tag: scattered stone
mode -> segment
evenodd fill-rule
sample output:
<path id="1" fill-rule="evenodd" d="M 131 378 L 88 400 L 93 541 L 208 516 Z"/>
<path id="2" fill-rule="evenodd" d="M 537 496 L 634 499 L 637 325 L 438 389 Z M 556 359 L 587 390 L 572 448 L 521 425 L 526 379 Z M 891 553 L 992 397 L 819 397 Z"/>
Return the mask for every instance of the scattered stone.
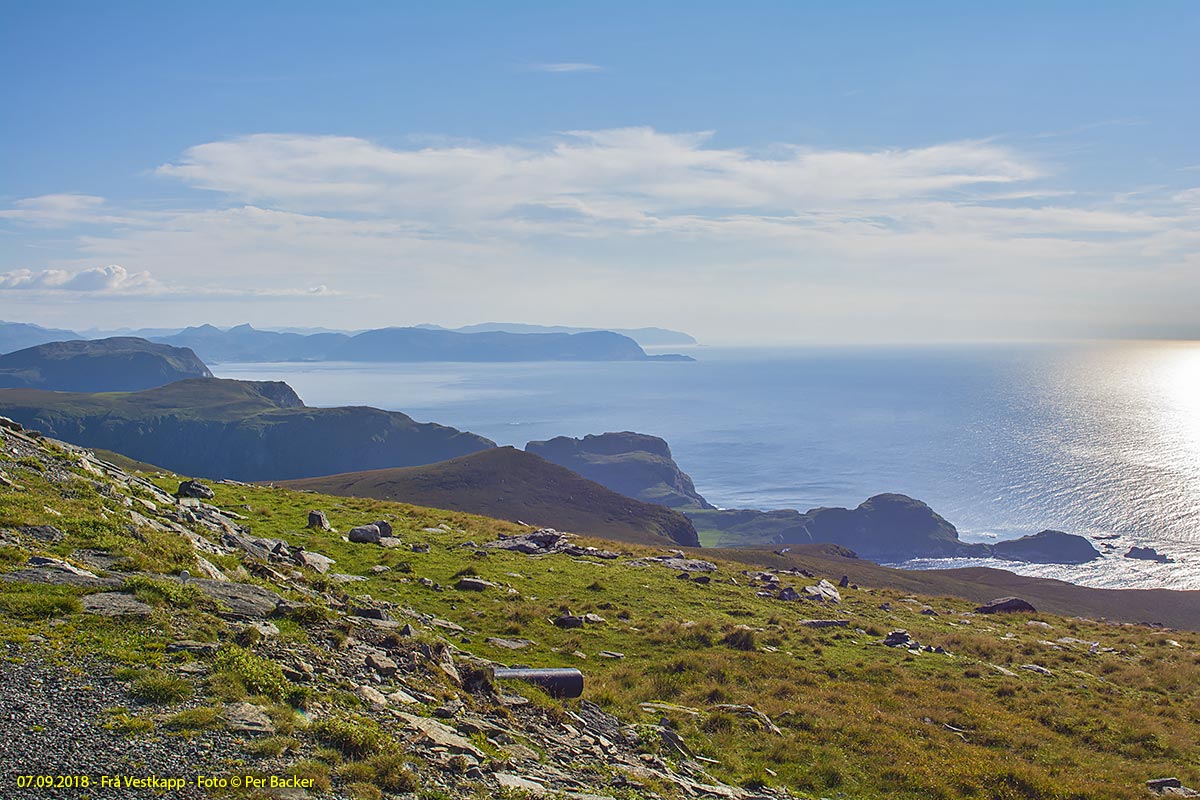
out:
<path id="1" fill-rule="evenodd" d="M 463 577 L 455 584 L 455 588 L 464 591 L 483 591 L 490 588 L 495 588 L 497 584 L 475 577 Z"/>
<path id="2" fill-rule="evenodd" d="M 822 628 L 848 627 L 849 621 L 842 619 L 815 619 L 813 620 L 802 620 L 798 622 L 799 626 L 819 629 Z"/>
<path id="3" fill-rule="evenodd" d="M 939 616 L 938 612 L 936 612 L 932 607 L 926 606 L 919 611 L 920 614 L 928 616 Z"/>
<path id="4" fill-rule="evenodd" d="M 1051 676 L 1052 674 L 1050 670 L 1042 666 L 1034 664 L 1025 664 L 1020 666 L 1021 669 L 1037 673 L 1046 676 Z"/>
<path id="5" fill-rule="evenodd" d="M 711 582 L 711 576 L 704 574 L 700 574 L 691 579 L 695 584 L 706 585 Z"/>
<path id="6" fill-rule="evenodd" d="M 385 573 L 391 571 L 391 567 L 386 565 L 378 564 L 371 567 L 369 571 L 374 574 L 380 574 Z"/>
<path id="7" fill-rule="evenodd" d="M 332 528 L 324 512 L 319 510 L 310 510 L 308 513 L 308 521 L 306 527 L 309 529 L 314 529 L 326 531 L 332 531 Z"/>
<path id="8" fill-rule="evenodd" d="M 374 607 L 357 607 L 351 612 L 353 616 L 365 619 L 369 619 L 385 621 L 391 621 L 392 618 L 382 609 Z"/>
<path id="9" fill-rule="evenodd" d="M 890 647 L 900 647 L 907 648 L 914 642 L 906 630 L 899 629 L 889 632 L 883 641 L 884 645 Z"/>
<path id="10" fill-rule="evenodd" d="M 273 723 L 263 707 L 245 702 L 226 705 L 223 710 L 221 716 L 226 725 L 230 730 L 258 735 L 273 735 L 276 731 Z"/>
<path id="11" fill-rule="evenodd" d="M 298 565 L 304 567 L 308 567 L 321 574 L 326 574 L 332 565 L 336 563 L 334 559 L 319 553 L 300 549 L 295 552 L 295 559 Z"/>
<path id="12" fill-rule="evenodd" d="M 526 639 L 511 639 L 495 637 L 489 637 L 485 639 L 485 643 L 505 649 L 514 650 L 519 650 L 530 646 L 534 643 Z"/>
<path id="13" fill-rule="evenodd" d="M 350 543 L 363 543 L 378 544 L 383 535 L 378 526 L 373 524 L 354 527 L 347 534 Z"/>
<path id="14" fill-rule="evenodd" d="M 385 654 L 372 652 L 366 657 L 366 665 L 384 677 L 390 677 L 396 673 L 399 665 Z"/>
<path id="15" fill-rule="evenodd" d="M 843 575 L 839 581 L 838 587 L 843 589 L 848 587 L 850 585 L 850 581 L 847 575 Z"/>
<path id="16" fill-rule="evenodd" d="M 392 537 L 393 529 L 389 522 L 383 520 L 379 520 L 373 523 L 374 525 L 379 531 L 382 537 Z"/>
<path id="17" fill-rule="evenodd" d="M 430 544 L 418 543 L 420 544 L 413 544 L 409 547 L 413 553 L 421 554 L 430 553 Z"/>
<path id="18" fill-rule="evenodd" d="M 383 693 L 371 686 L 364 685 L 358 687 L 357 694 L 375 709 L 381 709 L 389 706 L 389 699 Z"/>
<path id="19" fill-rule="evenodd" d="M 983 614 L 1004 613 L 1036 613 L 1034 606 L 1025 600 L 1015 597 L 997 598 L 976 608 L 974 612 Z"/>
<path id="20" fill-rule="evenodd" d="M 529 793 L 535 795 L 547 794 L 546 786 L 534 780 L 513 774 L 500 772 L 494 776 L 501 789 L 509 791 Z"/>
<path id="21" fill-rule="evenodd" d="M 807 599 L 826 603 L 840 604 L 841 596 L 836 587 L 827 580 L 823 579 L 813 586 L 805 586 L 804 589 L 808 596 Z"/>
<path id="22" fill-rule="evenodd" d="M 192 498 L 206 500 L 214 499 L 215 494 L 211 488 L 197 480 L 184 480 L 179 486 L 175 494 L 177 498 Z"/>
<path id="23" fill-rule="evenodd" d="M 994 664 L 989 665 L 998 672 L 1003 675 L 1009 677 L 1017 677 L 1016 673 L 1008 669 Z"/>
<path id="24" fill-rule="evenodd" d="M 82 608 L 84 612 L 105 616 L 149 616 L 153 611 L 152 607 L 142 602 L 132 595 L 121 592 L 105 592 L 83 596 L 81 600 Z"/>
<path id="25" fill-rule="evenodd" d="M 453 751 L 467 754 L 481 760 L 486 759 L 486 755 L 467 739 L 463 737 L 446 725 L 431 718 L 417 716 L 403 712 L 395 711 L 396 716 L 404 723 L 405 727 L 416 731 L 433 744 Z"/>
<path id="26" fill-rule="evenodd" d="M 606 624 L 606 619 L 594 613 L 588 613 L 583 615 L 584 622 L 588 624 Z"/>
<path id="27" fill-rule="evenodd" d="M 799 601 L 804 597 L 792 587 L 788 586 L 780 590 L 776 595 L 777 599 L 784 601 Z"/>
<path id="28" fill-rule="evenodd" d="M 600 650 L 597 655 L 601 658 L 618 660 L 625 658 L 625 654 L 620 652 L 605 650 Z"/>
<path id="29" fill-rule="evenodd" d="M 553 624 L 557 627 L 565 629 L 581 628 L 584 624 L 584 617 L 565 614 L 553 620 Z"/>

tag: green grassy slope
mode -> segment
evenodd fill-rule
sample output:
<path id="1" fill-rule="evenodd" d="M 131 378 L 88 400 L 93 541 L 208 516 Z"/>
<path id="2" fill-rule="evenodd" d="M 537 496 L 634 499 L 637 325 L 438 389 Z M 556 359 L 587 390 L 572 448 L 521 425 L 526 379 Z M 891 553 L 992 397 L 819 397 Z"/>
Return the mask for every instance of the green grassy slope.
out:
<path id="1" fill-rule="evenodd" d="M 254 535 L 276 537 L 337 559 L 336 570 L 365 580 L 341 584 L 305 569 L 278 590 L 299 601 L 303 591 L 350 607 L 370 597 L 413 619 L 441 618 L 465 629 L 421 628 L 423 642 L 444 636 L 466 653 L 504 663 L 578 667 L 586 673 L 586 698 L 638 727 L 646 760 L 680 764 L 657 725 L 664 718 L 710 774 L 732 785 L 815 798 L 1144 798 L 1146 779 L 1173 774 L 1194 787 L 1200 778 L 1200 635 L 1045 614 L 987 617 L 971 614 L 974 602 L 872 582 L 897 572 L 831 558 L 828 552 L 702 552 L 718 566 L 707 585 L 677 579 L 675 570 L 636 562 L 663 549 L 624 544 L 618 561 L 491 551 L 486 557 L 463 545 L 521 531 L 509 522 L 379 500 L 328 496 L 263 486 L 215 485 L 217 507 L 238 511 Z M 180 637 L 215 642 L 226 655 L 200 658 L 208 673 L 184 680 L 193 705 L 220 704 L 251 672 L 233 642 L 243 633 L 213 616 L 194 596 L 142 583 L 138 595 L 154 602 L 154 615 L 146 619 L 101 620 L 78 613 L 80 591 L 0 582 L 0 640 L 58 655 L 65 662 L 102 653 L 144 686 L 155 671 L 173 671 L 192 656 L 165 653 L 166 644 Z M 27 541 L 0 547 L 0 570 L 16 569 L 35 550 L 71 559 L 79 548 L 103 549 L 126 560 L 118 569 L 194 569 L 193 554 L 170 534 L 128 529 L 128 515 L 105 479 L 81 471 L 69 451 L 49 450 L 43 459 L 13 453 L 7 442 L 0 470 L 22 489 L 0 488 L 0 529 L 53 522 L 67 533 L 63 542 L 44 546 Z M 405 741 L 393 717 L 370 723 L 361 700 L 325 682 L 303 700 L 272 678 L 260 686 L 277 699 L 259 698 L 286 725 L 293 770 L 321 771 L 336 789 L 383 779 L 375 756 L 319 749 L 330 729 L 320 721 L 337 713 L 386 742 Z M 834 580 L 847 571 L 861 586 L 846 589 L 840 606 L 763 598 L 745 573 L 747 561 L 808 566 Z M 326 600 L 308 600 L 314 610 L 279 620 L 282 642 L 316 661 L 370 632 L 335 618 Z M 305 530 L 308 509 L 323 509 L 337 529 L 387 517 L 404 543 L 428 544 L 428 552 L 350 544 L 337 533 Z M 618 787 L 603 764 L 581 755 L 570 771 L 586 779 L 588 791 L 623 798 L 683 796 L 672 788 L 627 775 Z M 450 766 L 410 756 L 421 798 L 503 796 L 462 777 L 454 793 L 431 789 Z M 121 721 L 135 736 L 178 735 L 165 727 L 179 706 L 165 696 Z M 950 654 L 888 649 L 878 642 L 895 627 Z M 564 631 L 549 622 L 564 610 L 602 615 L 606 622 Z M 496 589 L 467 593 L 451 588 L 462 573 L 496 582 Z M 517 653 L 488 642 L 488 637 L 525 638 L 532 644 Z M 268 656 L 282 645 L 241 639 L 252 657 Z M 845 628 L 812 629 L 803 622 L 816 617 L 846 620 Z M 747 703 L 770 718 L 777 732 L 735 709 Z M 308 720 L 291 713 L 285 703 L 302 701 L 309 706 Z M 547 713 L 578 704 L 539 698 Z M 243 757 L 255 765 L 259 744 L 248 740 Z M 173 490 L 179 476 L 160 475 L 155 482 Z M 214 556 L 231 576 L 240 564 Z M 811 580 L 783 575 L 784 582 L 801 586 Z M 276 586 L 269 576 L 252 579 L 263 586 Z"/>

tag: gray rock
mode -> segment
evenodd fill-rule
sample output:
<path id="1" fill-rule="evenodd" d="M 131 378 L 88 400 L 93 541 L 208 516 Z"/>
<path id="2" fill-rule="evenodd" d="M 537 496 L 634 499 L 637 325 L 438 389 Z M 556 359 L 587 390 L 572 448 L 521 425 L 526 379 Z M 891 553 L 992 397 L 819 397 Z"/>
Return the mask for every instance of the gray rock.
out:
<path id="1" fill-rule="evenodd" d="M 248 703 L 243 702 L 226 705 L 221 714 L 221 718 L 230 730 L 258 735 L 273 735 L 276 731 L 275 726 L 263 707 Z"/>
<path id="2" fill-rule="evenodd" d="M 802 599 L 802 597 L 792 586 L 787 586 L 780 590 L 776 596 L 778 600 L 787 601 L 798 601 Z"/>
<path id="3" fill-rule="evenodd" d="M 207 642 L 201 642 L 190 640 L 180 640 L 167 645 L 165 649 L 166 653 L 187 652 L 202 656 L 210 656 L 215 654 L 218 648 L 218 644 Z"/>
<path id="4" fill-rule="evenodd" d="M 809 595 L 807 599 L 827 603 L 841 604 L 841 596 L 836 587 L 827 580 L 823 579 L 817 583 L 819 584 L 805 587 L 805 592 Z"/>
<path id="5" fill-rule="evenodd" d="M 82 607 L 85 612 L 105 616 L 149 616 L 153 610 L 150 606 L 142 602 L 132 595 L 121 592 L 106 592 L 83 596 L 81 600 Z"/>
<path id="6" fill-rule="evenodd" d="M 206 485 L 196 480 L 186 480 L 181 482 L 176 492 L 176 497 L 183 498 L 208 499 L 213 499 L 215 495 L 212 489 Z"/>
<path id="7" fill-rule="evenodd" d="M 307 528 L 329 531 L 331 527 L 324 512 L 319 510 L 309 510 L 308 517 Z"/>
<path id="8" fill-rule="evenodd" d="M 905 629 L 890 631 L 883 641 L 884 645 L 890 647 L 909 647 L 912 642 L 912 638 Z"/>
<path id="9" fill-rule="evenodd" d="M 378 530 L 379 530 L 382 537 L 392 537 L 393 529 L 389 522 L 384 520 L 380 520 L 373 523 Z"/>
<path id="10" fill-rule="evenodd" d="M 489 588 L 494 588 L 497 584 L 475 577 L 464 577 L 459 579 L 455 585 L 456 589 L 467 591 L 483 591 Z"/>
<path id="11" fill-rule="evenodd" d="M 294 558 L 298 565 L 312 569 L 321 574 L 326 574 L 329 570 L 337 561 L 327 556 L 307 550 L 298 550 L 294 552 Z"/>
<path id="12" fill-rule="evenodd" d="M 1006 597 L 992 600 L 990 602 L 980 606 L 975 609 L 976 613 L 990 614 L 995 613 L 1036 613 L 1034 606 L 1025 600 L 1015 597 Z"/>
<path id="13" fill-rule="evenodd" d="M 393 660 L 386 655 L 381 653 L 370 653 L 366 659 L 366 665 L 384 677 L 390 677 L 396 673 L 398 666 Z"/>
<path id="14" fill-rule="evenodd" d="M 526 648 L 533 644 L 530 640 L 524 639 L 511 639 L 495 637 L 489 637 L 485 639 L 485 643 L 505 649 L 514 650 L 518 650 Z"/>
<path id="15" fill-rule="evenodd" d="M 231 619 L 241 619 L 264 618 L 275 612 L 280 602 L 280 597 L 269 590 L 250 584 L 217 581 L 193 578 L 188 583 L 199 587 L 204 594 L 217 602 L 220 607 L 219 616 Z"/>
<path id="16" fill-rule="evenodd" d="M 1029 671 L 1046 676 L 1051 676 L 1052 672 L 1048 669 L 1042 666 L 1034 664 L 1026 664 L 1020 665 L 1020 669 Z"/>
<path id="17" fill-rule="evenodd" d="M 565 629 L 582 628 L 585 622 L 583 617 L 568 614 L 564 614 L 553 621 L 553 624 L 557 627 Z"/>
<path id="18" fill-rule="evenodd" d="M 367 543 L 378 544 L 383 535 L 378 526 L 373 524 L 354 527 L 348 533 L 348 538 L 351 543 Z"/>

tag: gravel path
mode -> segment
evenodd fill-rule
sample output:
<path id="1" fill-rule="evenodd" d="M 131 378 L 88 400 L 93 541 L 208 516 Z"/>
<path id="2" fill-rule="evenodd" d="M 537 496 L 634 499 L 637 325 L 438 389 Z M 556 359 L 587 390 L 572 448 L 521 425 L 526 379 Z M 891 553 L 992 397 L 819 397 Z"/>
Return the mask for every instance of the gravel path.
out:
<path id="1" fill-rule="evenodd" d="M 102 664 L 84 664 L 82 676 L 52 665 L 28 649 L 10 645 L 0 651 L 0 797 L 10 800 L 61 798 L 80 800 L 87 798 L 203 798 L 208 796 L 194 785 L 196 774 L 231 775 L 229 768 L 221 765 L 227 756 L 243 757 L 234 736 L 224 731 L 207 732 L 190 738 L 154 733 L 132 736 L 104 728 L 105 710 L 124 705 L 135 713 L 139 707 Z M 186 778 L 188 787 L 167 792 L 133 788 L 101 788 L 100 775 Z M 17 779 L 19 775 L 66 776 L 89 776 L 89 788 L 19 788 Z"/>

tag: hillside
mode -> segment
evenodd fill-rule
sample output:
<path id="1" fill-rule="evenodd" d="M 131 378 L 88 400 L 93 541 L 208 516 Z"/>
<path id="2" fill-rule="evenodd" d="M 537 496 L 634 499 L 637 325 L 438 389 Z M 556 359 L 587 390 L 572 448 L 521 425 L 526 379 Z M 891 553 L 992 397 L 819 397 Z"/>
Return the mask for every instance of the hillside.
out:
<path id="1" fill-rule="evenodd" d="M 648 356 L 632 338 L 607 331 L 571 333 L 512 333 L 497 331 L 467 333 L 440 329 L 397 327 L 368 330 L 357 334 L 329 333 L 300 334 L 258 330 L 246 324 L 224 330 L 208 325 L 187 328 L 176 334 L 154 338 L 158 342 L 192 349 L 209 363 L 231 362 L 301 361 L 402 362 L 452 361 L 459 362 L 663 360 L 693 360 L 685 356 Z"/>
<path id="2" fill-rule="evenodd" d="M 463 326 L 452 330 L 462 333 L 491 332 L 524 333 L 573 333 L 603 331 L 609 331 L 629 337 L 642 346 L 686 346 L 698 344 L 696 339 L 689 334 L 673 330 L 655 327 L 629 328 L 592 328 L 571 326 L 518 323 L 489 322 Z M 423 324 L 414 327 L 438 330 L 448 330 L 439 325 Z"/>
<path id="3" fill-rule="evenodd" d="M 113 337 L 99 340 L 58 341 L 38 345 L 0 356 L 0 388 L 30 388 L 74 392 L 140 391 L 191 378 L 212 378 L 207 366 L 188 348 L 178 348 L 133 337 Z"/>
<path id="4" fill-rule="evenodd" d="M 823 552 L 725 551 L 708 561 L 673 561 L 659 548 L 620 544 L 611 558 L 587 547 L 613 548 L 603 540 L 547 538 L 542 555 L 512 548 L 530 529 L 486 518 L 401 504 L 233 483 L 213 484 L 211 501 L 173 498 L 179 475 L 132 475 L 68 445 L 27 436 L 0 420 L 0 709 L 5 725 L 0 774 L 17 776 L 35 753 L 40 774 L 183 777 L 167 797 L 213 797 L 189 784 L 197 774 L 295 782 L 286 796 L 366 800 L 519 797 L 523 792 L 618 798 L 944 798 L 1084 800 L 1148 798 L 1146 781 L 1169 776 L 1200 786 L 1200 634 L 1045 613 L 979 615 L 974 603 L 918 588 L 928 573 L 902 573 Z M 493 670 L 511 664 L 581 670 L 582 698 L 558 698 Z M 337 533 L 376 519 L 391 522 L 390 546 L 350 543 Z M 835 602 L 804 600 L 806 583 L 851 576 Z M 262 800 L 279 795 L 246 788 L 222 796 Z M 306 526 L 315 509 L 324 512 L 335 531 Z M 1195 593 L 1163 593 L 1163 602 L 1196 603 Z M 48 796 L 41 789 L 4 792 L 15 798 Z M 914 581 L 898 590 L 873 580 Z M 160 796 L 148 788 L 121 797 Z M 802 599 L 780 599 L 794 585 Z"/>
<path id="5" fill-rule="evenodd" d="M 546 441 L 533 441 L 526 444 L 525 450 L 566 468 L 622 494 L 645 501 L 679 509 L 714 509 L 696 490 L 691 478 L 678 467 L 666 442 L 658 437 L 626 431 L 587 436 L 577 439 L 563 436 Z"/>
<path id="6" fill-rule="evenodd" d="M 690 545 L 698 545 L 694 528 L 683 515 L 663 507 L 631 499 L 540 458 L 509 447 L 491 449 L 428 466 L 380 470 L 289 481 L 286 486 L 329 494 L 390 500 L 461 511 L 623 541 Z"/>
<path id="7" fill-rule="evenodd" d="M 0 412 L 35 430 L 79 445 L 117 451 L 131 458 L 197 476 L 243 480 L 267 480 L 304 477 L 356 470 L 432 463 L 494 446 L 488 439 L 432 423 L 419 423 L 404 414 L 367 407 L 307 408 L 289 387 L 283 383 L 201 379 L 181 381 L 163 387 L 137 392 L 105 394 L 69 394 L 26 389 L 0 389 Z"/>

